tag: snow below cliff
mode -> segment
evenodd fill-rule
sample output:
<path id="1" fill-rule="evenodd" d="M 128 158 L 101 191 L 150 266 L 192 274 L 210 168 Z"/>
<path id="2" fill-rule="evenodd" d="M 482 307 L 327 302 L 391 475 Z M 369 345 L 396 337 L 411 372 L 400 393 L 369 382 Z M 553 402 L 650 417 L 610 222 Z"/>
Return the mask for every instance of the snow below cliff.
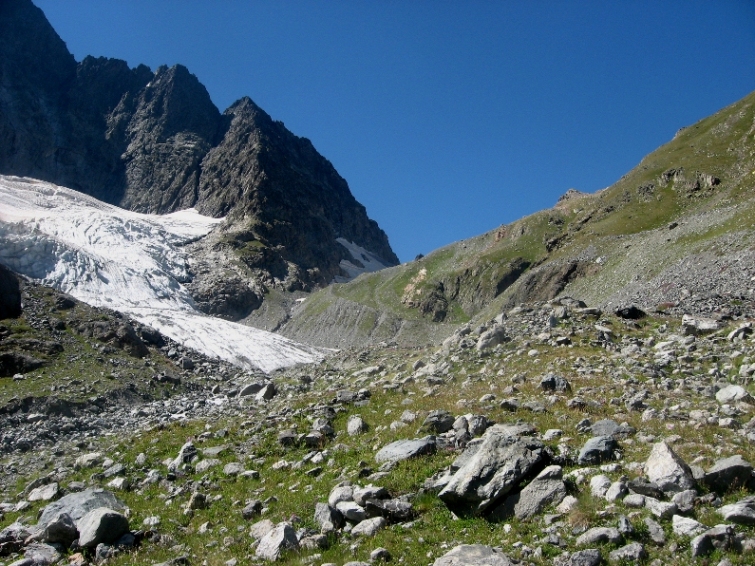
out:
<path id="1" fill-rule="evenodd" d="M 282 367 L 319 360 L 322 356 L 319 351 L 272 333 L 203 315 L 197 311 L 190 295 L 182 285 L 189 277 L 186 254 L 182 250 L 182 246 L 207 234 L 222 220 L 202 216 L 192 209 L 165 215 L 153 215 L 130 212 L 102 202 L 76 191 L 40 181 L 24 178 L 0 176 L 0 262 L 17 272 L 65 292 L 91 305 L 117 310 L 157 329 L 165 335 L 209 356 L 220 358 L 244 368 L 258 368 L 266 372 Z"/>

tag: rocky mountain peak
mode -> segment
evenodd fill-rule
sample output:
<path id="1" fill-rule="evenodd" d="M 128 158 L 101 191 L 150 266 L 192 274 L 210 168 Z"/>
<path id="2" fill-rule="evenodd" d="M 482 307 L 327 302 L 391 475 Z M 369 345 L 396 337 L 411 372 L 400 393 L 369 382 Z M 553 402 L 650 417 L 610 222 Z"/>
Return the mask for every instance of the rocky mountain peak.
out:
<path id="1" fill-rule="evenodd" d="M 0 174 L 34 177 L 82 191 L 109 203 L 140 212 L 162 214 L 193 207 L 207 215 L 227 218 L 216 245 L 232 254 L 232 260 L 245 266 L 238 275 L 238 289 L 251 289 L 259 297 L 270 284 L 286 290 L 309 290 L 345 276 L 340 262 L 353 260 L 348 247 L 360 248 L 379 258 L 382 265 L 398 264 L 386 236 L 352 195 L 347 183 L 306 138 L 296 136 L 245 96 L 221 114 L 198 78 L 182 65 L 162 66 L 153 71 L 143 65 L 131 69 L 125 61 L 89 56 L 78 65 L 43 15 L 29 0 L 10 0 L 0 4 L 0 72 Z M 213 290 L 198 283 L 205 299 Z M 224 314 L 210 306 L 212 314 Z"/>
<path id="2" fill-rule="evenodd" d="M 57 88 L 63 87 L 75 77 L 76 69 L 76 62 L 64 43 L 46 19 L 42 11 L 27 0 L 3 0 L 0 4 L 0 35 L 3 39 L 0 43 L 0 79 L 5 87 L 24 82 L 29 87 L 52 91 Z"/>

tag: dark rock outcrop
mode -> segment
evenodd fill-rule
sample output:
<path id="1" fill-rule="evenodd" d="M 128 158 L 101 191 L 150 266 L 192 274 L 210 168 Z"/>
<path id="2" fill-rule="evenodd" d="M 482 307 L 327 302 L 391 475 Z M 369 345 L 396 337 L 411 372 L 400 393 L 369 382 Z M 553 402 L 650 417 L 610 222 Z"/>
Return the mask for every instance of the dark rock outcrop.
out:
<path id="1" fill-rule="evenodd" d="M 15 274 L 0 264 L 0 319 L 16 318 L 21 315 L 22 309 L 20 288 L 18 279 Z"/>

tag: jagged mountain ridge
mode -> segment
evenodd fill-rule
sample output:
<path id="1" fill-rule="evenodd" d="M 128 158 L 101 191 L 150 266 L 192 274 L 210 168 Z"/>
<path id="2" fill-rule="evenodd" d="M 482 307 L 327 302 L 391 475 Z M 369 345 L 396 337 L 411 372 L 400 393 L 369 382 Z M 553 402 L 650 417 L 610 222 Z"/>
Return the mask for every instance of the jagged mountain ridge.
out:
<path id="1" fill-rule="evenodd" d="M 555 206 L 473 238 L 450 244 L 416 261 L 359 278 L 347 284 L 333 286 L 312 295 L 280 331 L 290 338 L 324 346 L 353 347 L 385 341 L 413 344 L 442 339 L 463 323 L 480 324 L 515 306 L 570 295 L 607 310 L 634 304 L 649 311 L 659 308 L 681 315 L 685 313 L 724 317 L 735 315 L 755 316 L 753 285 L 755 274 L 755 92 L 680 132 L 611 186 L 591 195 L 570 189 Z"/>
<path id="2" fill-rule="evenodd" d="M 87 57 L 78 64 L 39 9 L 28 0 L 6 0 L 0 6 L 0 132 L 0 173 L 37 178 L 82 191 L 106 202 L 139 212 L 165 213 L 192 207 L 209 216 L 227 216 L 224 233 L 213 245 L 227 249 L 241 267 L 236 271 L 237 283 L 256 297 L 250 304 L 258 305 L 271 285 L 284 291 L 311 290 L 343 274 L 339 262 L 354 259 L 335 238 L 343 238 L 377 254 L 387 266 L 399 263 L 385 234 L 352 195 L 346 182 L 306 138 L 297 137 L 245 96 L 221 114 L 198 79 L 183 66 L 161 67 L 154 72 L 143 65 L 130 69 L 124 60 Z M 249 312 L 222 312 L 222 307 L 210 305 L 214 314 L 237 319 Z"/>

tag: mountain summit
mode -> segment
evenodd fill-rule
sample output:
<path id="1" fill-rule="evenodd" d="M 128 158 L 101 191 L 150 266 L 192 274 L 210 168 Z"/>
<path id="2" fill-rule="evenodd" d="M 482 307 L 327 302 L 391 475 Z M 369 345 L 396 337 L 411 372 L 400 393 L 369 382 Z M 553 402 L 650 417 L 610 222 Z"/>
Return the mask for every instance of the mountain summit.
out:
<path id="1" fill-rule="evenodd" d="M 220 233 L 204 248 L 205 256 L 220 252 L 235 260 L 236 268 L 227 274 L 234 289 L 251 300 L 231 308 L 209 296 L 200 276 L 193 287 L 207 311 L 233 320 L 246 317 L 271 289 L 283 292 L 308 291 L 349 275 L 342 267 L 359 261 L 350 250 L 352 244 L 379 258 L 381 266 L 399 263 L 384 233 L 352 195 L 347 184 L 328 160 L 321 156 L 308 139 L 297 137 L 245 96 L 222 114 L 213 104 L 205 87 L 184 66 L 160 67 L 153 72 L 143 64 L 132 69 L 122 60 L 88 57 L 77 63 L 41 11 L 28 0 L 3 0 L 0 9 L 0 173 L 36 178 L 70 187 L 117 206 L 144 213 L 167 213 L 189 208 L 214 217 L 226 217 Z"/>

